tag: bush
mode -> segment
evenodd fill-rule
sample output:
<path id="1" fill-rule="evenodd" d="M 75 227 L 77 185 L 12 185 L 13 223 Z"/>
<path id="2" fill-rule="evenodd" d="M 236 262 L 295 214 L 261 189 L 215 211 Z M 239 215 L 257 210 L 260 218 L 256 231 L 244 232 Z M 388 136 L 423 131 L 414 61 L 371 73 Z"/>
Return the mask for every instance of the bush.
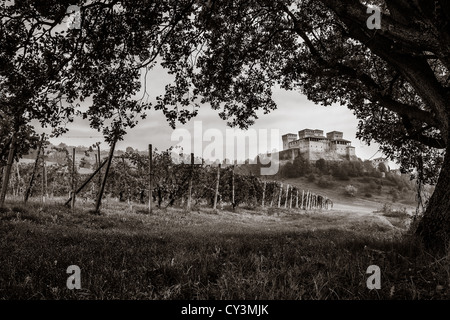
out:
<path id="1" fill-rule="evenodd" d="M 345 188 L 345 194 L 349 196 L 354 197 L 357 192 L 357 188 L 356 188 L 352 185 L 347 185 Z"/>
<path id="2" fill-rule="evenodd" d="M 372 196 L 372 194 L 370 193 L 365 193 L 365 195 L 364 196 L 368 198 L 371 198 Z"/>
<path id="3" fill-rule="evenodd" d="M 314 174 L 312 173 L 310 173 L 307 177 L 308 182 L 314 182 L 316 178 Z"/>
<path id="4" fill-rule="evenodd" d="M 322 188 L 329 188 L 334 186 L 334 182 L 333 182 L 331 177 L 329 176 L 323 176 L 318 180 L 317 185 Z"/>

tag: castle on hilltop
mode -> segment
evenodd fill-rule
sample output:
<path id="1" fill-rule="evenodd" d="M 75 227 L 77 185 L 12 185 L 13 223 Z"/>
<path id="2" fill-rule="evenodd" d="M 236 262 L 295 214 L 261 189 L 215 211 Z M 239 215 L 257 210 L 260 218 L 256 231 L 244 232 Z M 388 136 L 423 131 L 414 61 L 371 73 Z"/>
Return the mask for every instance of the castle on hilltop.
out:
<path id="1" fill-rule="evenodd" d="M 293 159 L 300 154 L 307 160 L 310 162 L 314 162 L 322 158 L 329 161 L 337 161 L 348 160 L 352 161 L 357 160 L 355 153 L 355 147 L 351 146 L 351 141 L 343 139 L 343 132 L 335 131 L 328 132 L 325 137 L 323 130 L 315 129 L 304 129 L 295 134 L 289 133 L 282 136 L 283 147 L 283 151 L 280 152 L 280 159 L 285 160 Z"/>

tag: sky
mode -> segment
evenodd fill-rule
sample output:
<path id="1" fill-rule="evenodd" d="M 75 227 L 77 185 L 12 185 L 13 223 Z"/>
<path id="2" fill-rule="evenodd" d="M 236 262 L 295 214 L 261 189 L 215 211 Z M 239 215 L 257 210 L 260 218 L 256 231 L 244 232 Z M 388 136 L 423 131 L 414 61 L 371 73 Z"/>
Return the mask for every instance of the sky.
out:
<path id="1" fill-rule="evenodd" d="M 368 146 L 356 138 L 357 120 L 351 111 L 343 106 L 330 106 L 326 107 L 313 103 L 300 93 L 281 89 L 274 89 L 273 99 L 277 104 L 277 109 L 266 115 L 262 113 L 250 129 L 258 138 L 256 143 L 251 143 L 248 139 L 245 145 L 246 151 L 245 156 L 237 150 L 236 144 L 243 146 L 243 138 L 239 138 L 235 143 L 234 155 L 238 158 L 254 157 L 258 153 L 263 153 L 275 149 L 282 150 L 281 134 L 294 133 L 306 128 L 323 130 L 325 134 L 330 131 L 342 131 L 345 139 L 350 140 L 355 149 L 356 155 L 363 160 L 382 156 L 382 152 L 378 152 L 378 145 L 374 143 Z M 232 148 L 226 139 L 230 132 L 225 121 L 218 116 L 218 112 L 205 105 L 200 108 L 198 115 L 185 125 L 178 124 L 175 132 L 169 125 L 161 111 L 151 110 L 147 112 L 147 119 L 139 121 L 138 125 L 134 128 L 129 130 L 123 141 L 117 143 L 116 149 L 124 150 L 128 147 L 142 151 L 147 150 L 149 143 L 159 150 L 165 150 L 171 146 L 179 145 L 186 142 L 190 138 L 192 150 L 197 154 L 198 141 L 203 139 L 203 145 L 199 145 L 205 153 L 207 145 L 214 146 L 218 143 L 223 145 L 222 153 L 206 152 L 205 157 L 207 153 L 222 159 L 233 153 Z M 88 122 L 76 118 L 73 123 L 68 126 L 69 132 L 61 137 L 49 139 L 55 146 L 61 142 L 71 146 L 89 146 L 99 141 L 103 141 L 101 133 L 89 128 Z M 162 93 L 166 84 L 170 83 L 170 77 L 161 66 L 157 66 L 147 74 L 147 92 L 152 98 Z M 188 132 L 192 135 L 181 138 L 175 137 Z M 218 139 L 205 139 L 205 135 L 212 135 Z M 390 163 L 390 168 L 399 167 L 393 163 Z M 103 143 L 102 148 L 108 149 L 107 145 Z M 202 130 L 200 135 L 198 135 L 200 125 Z M 135 96 L 141 97 L 142 91 Z M 270 135 L 277 135 L 277 139 Z M 42 129 L 36 128 L 39 133 Z"/>

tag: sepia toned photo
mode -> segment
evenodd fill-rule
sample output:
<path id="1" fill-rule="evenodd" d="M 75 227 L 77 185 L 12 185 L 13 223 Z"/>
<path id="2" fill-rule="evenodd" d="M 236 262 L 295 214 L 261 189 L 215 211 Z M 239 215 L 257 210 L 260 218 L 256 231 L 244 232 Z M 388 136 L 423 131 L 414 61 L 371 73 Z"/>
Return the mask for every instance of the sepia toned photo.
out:
<path id="1" fill-rule="evenodd" d="M 450 132 L 450 2 L 443 0 L 146 0 L 10 1 L 0 2 L 0 300 L 13 301 L 38 300 L 134 300 L 153 302 L 173 302 L 159 309 L 178 318 L 256 317 L 282 319 L 281 312 L 301 306 L 300 301 L 351 300 L 449 300 L 450 291 Z"/>

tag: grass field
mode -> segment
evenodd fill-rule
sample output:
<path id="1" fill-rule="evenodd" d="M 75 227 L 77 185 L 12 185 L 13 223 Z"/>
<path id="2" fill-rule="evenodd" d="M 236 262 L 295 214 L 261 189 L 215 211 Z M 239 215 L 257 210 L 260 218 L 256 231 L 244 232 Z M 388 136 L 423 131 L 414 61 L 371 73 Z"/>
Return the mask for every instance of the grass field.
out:
<path id="1" fill-rule="evenodd" d="M 381 213 L 361 214 L 339 210 L 310 211 L 278 209 L 240 210 L 236 213 L 225 209 L 214 213 L 211 209 L 201 208 L 188 213 L 180 209 L 155 210 L 152 215 L 146 214 L 143 207 L 136 206 L 132 209 L 125 204 L 110 202 L 104 207 L 102 215 L 96 216 L 89 213 L 90 208 L 71 210 L 56 204 L 31 203 L 25 208 L 18 202 L 10 202 L 0 214 L 0 299 L 261 299 L 270 300 L 325 299 L 448 299 L 450 292 L 450 256 L 436 256 L 424 250 L 421 245 L 405 232 L 410 217 L 402 213 L 386 214 Z M 369 276 L 366 272 L 369 265 L 378 265 L 381 271 L 381 290 L 369 290 L 365 284 Z M 72 264 L 81 268 L 81 290 L 69 290 L 66 286 L 68 275 L 66 270 Z"/>

